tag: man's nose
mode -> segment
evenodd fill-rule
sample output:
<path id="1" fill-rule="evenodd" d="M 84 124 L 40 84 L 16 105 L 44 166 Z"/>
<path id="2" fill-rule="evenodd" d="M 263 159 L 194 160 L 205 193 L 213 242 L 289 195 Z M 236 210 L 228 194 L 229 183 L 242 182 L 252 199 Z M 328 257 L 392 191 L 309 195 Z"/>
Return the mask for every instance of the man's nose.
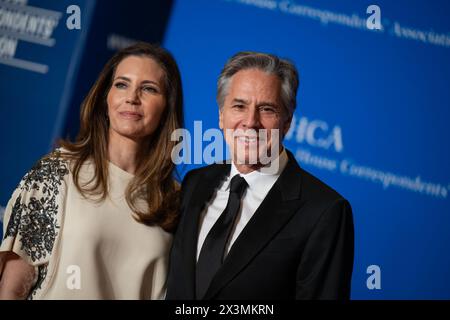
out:
<path id="1" fill-rule="evenodd" d="M 260 126 L 259 112 L 258 112 L 257 108 L 248 108 L 248 112 L 246 113 L 245 118 L 243 122 L 243 126 L 246 128 L 259 128 Z"/>

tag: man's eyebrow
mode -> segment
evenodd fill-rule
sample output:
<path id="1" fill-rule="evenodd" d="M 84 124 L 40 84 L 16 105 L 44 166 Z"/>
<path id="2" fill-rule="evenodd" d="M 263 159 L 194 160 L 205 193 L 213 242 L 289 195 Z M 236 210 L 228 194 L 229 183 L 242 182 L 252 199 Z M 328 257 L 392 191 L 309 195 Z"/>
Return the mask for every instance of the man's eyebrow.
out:
<path id="1" fill-rule="evenodd" d="M 239 98 L 235 98 L 231 101 L 234 103 L 247 104 L 249 104 L 249 101 L 244 99 Z"/>
<path id="2" fill-rule="evenodd" d="M 266 106 L 268 106 L 276 108 L 278 107 L 278 104 L 273 102 L 267 101 L 262 101 L 257 103 L 257 107 Z"/>
<path id="3" fill-rule="evenodd" d="M 261 101 L 256 104 L 257 107 L 265 106 L 269 106 L 274 108 L 278 108 L 278 104 L 274 102 L 270 101 Z M 234 98 L 232 101 L 232 103 L 237 103 L 247 105 L 251 103 L 247 100 L 240 98 Z"/>

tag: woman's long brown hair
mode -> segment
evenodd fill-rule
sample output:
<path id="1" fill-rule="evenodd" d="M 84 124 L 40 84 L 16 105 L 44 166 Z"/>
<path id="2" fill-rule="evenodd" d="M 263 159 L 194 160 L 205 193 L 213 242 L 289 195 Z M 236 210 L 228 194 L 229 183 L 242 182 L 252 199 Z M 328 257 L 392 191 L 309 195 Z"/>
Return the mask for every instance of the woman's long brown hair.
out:
<path id="1" fill-rule="evenodd" d="M 139 43 L 119 51 L 108 61 L 81 106 L 80 130 L 75 142 L 64 140 L 59 141 L 60 146 L 67 150 L 61 154 L 73 160 L 72 174 L 77 189 L 84 197 L 95 196 L 99 202 L 103 200 L 108 196 L 108 150 L 109 124 L 106 98 L 111 87 L 116 69 L 120 62 L 128 56 L 138 56 L 149 57 L 159 64 L 165 73 L 165 93 L 167 104 L 157 128 L 141 151 L 138 160 L 138 165 L 134 177 L 128 185 L 125 196 L 128 204 L 133 212 L 133 216 L 137 221 L 150 225 L 157 225 L 168 231 L 172 231 L 175 227 L 177 222 L 179 199 L 179 186 L 173 178 L 174 165 L 171 159 L 171 153 L 176 141 L 171 141 L 171 133 L 182 126 L 183 118 L 183 100 L 181 79 L 179 70 L 175 61 L 171 54 L 163 48 L 146 43 Z M 79 177 L 81 167 L 87 160 L 91 160 L 95 168 L 95 174 L 88 183 L 80 184 Z M 146 210 L 142 210 L 138 203 L 141 199 L 147 203 Z"/>

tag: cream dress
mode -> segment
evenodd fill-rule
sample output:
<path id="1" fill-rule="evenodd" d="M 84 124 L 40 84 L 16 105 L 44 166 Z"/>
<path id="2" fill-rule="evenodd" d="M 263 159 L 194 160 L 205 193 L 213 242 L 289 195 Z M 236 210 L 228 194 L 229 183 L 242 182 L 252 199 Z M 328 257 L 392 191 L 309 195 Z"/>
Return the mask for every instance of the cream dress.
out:
<path id="1" fill-rule="evenodd" d="M 4 225 L 4 236 L 0 249 L 0 268 L 3 252 L 13 251 L 34 267 L 36 271 L 35 283 L 29 299 L 159 299 L 164 298 L 168 256 L 172 240 L 172 236 L 159 227 L 147 226 L 136 221 L 124 197 L 126 187 L 133 176 L 109 162 L 109 195 L 105 201 L 97 202 L 83 198 L 76 188 L 74 184 L 68 161 L 57 157 L 57 151 L 52 156 L 44 158 L 26 174 L 13 194 L 5 210 Z M 80 181 L 88 181 L 93 175 L 93 165 L 86 162 L 80 172 Z"/>

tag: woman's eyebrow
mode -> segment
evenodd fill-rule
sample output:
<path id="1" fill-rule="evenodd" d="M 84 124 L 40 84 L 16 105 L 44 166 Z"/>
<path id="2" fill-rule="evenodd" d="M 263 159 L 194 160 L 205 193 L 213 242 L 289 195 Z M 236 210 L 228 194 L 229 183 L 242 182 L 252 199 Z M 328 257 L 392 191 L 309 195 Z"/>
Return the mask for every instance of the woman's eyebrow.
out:
<path id="1" fill-rule="evenodd" d="M 146 84 L 148 83 L 156 85 L 159 87 L 160 86 L 158 82 L 151 80 L 144 80 L 143 79 L 142 84 Z M 123 80 L 129 82 L 131 82 L 131 79 L 127 77 L 123 76 L 119 76 L 114 79 L 115 80 L 119 80 L 117 79 Z"/>

